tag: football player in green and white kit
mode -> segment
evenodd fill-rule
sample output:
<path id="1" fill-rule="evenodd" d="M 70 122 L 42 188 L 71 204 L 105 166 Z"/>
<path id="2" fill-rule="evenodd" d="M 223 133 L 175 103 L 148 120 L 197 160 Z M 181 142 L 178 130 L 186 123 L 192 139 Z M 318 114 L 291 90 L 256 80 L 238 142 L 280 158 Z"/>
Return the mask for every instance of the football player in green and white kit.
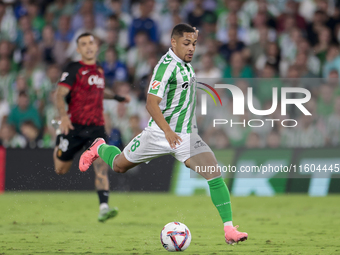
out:
<path id="1" fill-rule="evenodd" d="M 117 147 L 106 145 L 103 138 L 97 138 L 90 148 L 83 153 L 79 162 L 80 171 L 86 171 L 99 156 L 116 172 L 123 173 L 143 162 L 147 162 L 162 155 L 170 154 L 190 168 L 194 170 L 197 165 L 205 169 L 209 166 L 217 166 L 217 161 L 211 149 L 202 140 L 197 132 L 195 111 L 196 103 L 196 91 L 197 85 L 194 71 L 190 63 L 193 57 L 199 31 L 187 24 L 178 24 L 173 29 L 171 37 L 171 48 L 160 60 L 154 69 L 149 88 L 146 107 L 151 116 L 148 126 L 126 146 L 122 153 Z M 216 207 L 224 223 L 225 239 L 229 245 L 247 239 L 248 234 L 237 231 L 237 227 L 233 227 L 232 220 L 232 215 L 229 191 L 219 172 L 199 172 L 208 182 L 212 201 Z M 201 146 L 194 146 L 190 141 L 200 141 Z"/>

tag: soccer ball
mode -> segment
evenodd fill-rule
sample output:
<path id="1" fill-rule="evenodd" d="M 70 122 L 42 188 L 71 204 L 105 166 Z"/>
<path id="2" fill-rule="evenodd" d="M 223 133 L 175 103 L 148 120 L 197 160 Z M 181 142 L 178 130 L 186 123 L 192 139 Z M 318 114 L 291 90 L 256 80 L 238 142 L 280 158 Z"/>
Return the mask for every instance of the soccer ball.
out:
<path id="1" fill-rule="evenodd" d="M 178 222 L 171 222 L 167 224 L 166 224 L 162 230 L 160 236 L 161 242 L 163 246 L 166 250 L 171 252 L 176 251 L 183 251 L 189 247 L 191 240 L 191 235 L 190 231 L 186 225 L 182 223 Z"/>

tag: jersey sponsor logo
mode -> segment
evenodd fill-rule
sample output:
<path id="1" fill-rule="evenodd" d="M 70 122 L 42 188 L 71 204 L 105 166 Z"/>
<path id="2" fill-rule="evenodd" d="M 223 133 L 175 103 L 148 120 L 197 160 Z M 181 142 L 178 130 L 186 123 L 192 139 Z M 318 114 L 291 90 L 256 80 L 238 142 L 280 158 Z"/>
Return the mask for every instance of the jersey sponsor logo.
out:
<path id="1" fill-rule="evenodd" d="M 68 72 L 63 72 L 61 76 L 60 82 L 61 82 L 65 81 L 67 77 L 69 74 Z"/>
<path id="2" fill-rule="evenodd" d="M 152 90 L 158 89 L 161 83 L 160 81 L 154 80 L 152 84 Z"/>
<path id="3" fill-rule="evenodd" d="M 105 83 L 103 78 L 102 78 L 97 75 L 91 75 L 88 79 L 88 84 L 92 86 L 92 85 L 96 85 L 99 88 L 103 88 L 105 87 Z"/>
<path id="4" fill-rule="evenodd" d="M 84 70 L 86 71 L 82 71 L 82 75 L 86 75 L 89 71 L 90 73 L 90 70 Z"/>
<path id="5" fill-rule="evenodd" d="M 185 82 L 181 85 L 182 89 L 187 89 L 189 85 L 189 82 L 187 81 Z"/>

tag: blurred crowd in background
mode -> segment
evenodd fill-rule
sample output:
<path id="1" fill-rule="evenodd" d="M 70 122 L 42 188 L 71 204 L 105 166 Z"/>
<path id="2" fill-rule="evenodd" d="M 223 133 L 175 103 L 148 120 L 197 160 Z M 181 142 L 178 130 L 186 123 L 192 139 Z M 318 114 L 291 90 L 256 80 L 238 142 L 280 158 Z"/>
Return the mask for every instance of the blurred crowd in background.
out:
<path id="1" fill-rule="evenodd" d="M 243 147 L 253 148 L 264 147 L 308 147 L 337 146 L 340 142 L 340 89 L 338 80 L 340 71 L 340 0 L 334 0 L 166 0 L 20 0 L 1 0 L 0 5 L 0 137 L 2 146 L 14 148 L 52 148 L 55 143 L 55 131 L 50 121 L 59 117 L 54 105 L 54 94 L 62 70 L 68 62 L 79 60 L 75 40 L 80 33 L 89 32 L 94 34 L 100 46 L 98 59 L 105 72 L 106 85 L 120 95 L 131 95 L 131 103 L 125 104 L 110 100 L 104 101 L 107 132 L 110 136 L 110 143 L 122 148 L 147 125 L 149 116 L 145 109 L 146 93 L 153 70 L 159 59 L 170 48 L 170 36 L 173 26 L 179 23 L 187 23 L 199 29 L 199 37 L 192 63 L 198 78 L 207 78 L 211 85 L 222 79 L 232 79 L 234 84 L 246 92 L 248 87 L 253 87 L 255 109 L 269 109 L 272 102 L 272 87 L 306 87 L 312 92 L 312 98 L 306 105 L 313 116 L 305 116 L 297 109 L 288 110 L 289 116 L 281 116 L 279 107 L 272 115 L 263 118 L 284 119 L 295 118 L 298 122 L 297 128 L 283 128 L 279 122 L 272 127 L 270 123 L 262 128 L 241 127 L 231 128 L 229 124 L 212 130 L 213 117 L 221 118 L 221 113 L 231 112 L 232 100 L 227 93 L 220 91 L 224 105 L 203 118 L 197 109 L 198 125 L 202 136 L 212 148 Z M 254 118 L 247 110 L 245 115 L 236 117 L 230 114 L 230 119 L 241 121 Z"/>

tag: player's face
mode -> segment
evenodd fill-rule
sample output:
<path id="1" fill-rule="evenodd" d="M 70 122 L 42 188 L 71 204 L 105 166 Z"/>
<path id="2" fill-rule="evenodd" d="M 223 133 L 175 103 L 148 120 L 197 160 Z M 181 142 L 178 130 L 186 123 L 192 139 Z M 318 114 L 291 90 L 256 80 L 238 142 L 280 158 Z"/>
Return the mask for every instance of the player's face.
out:
<path id="1" fill-rule="evenodd" d="M 195 33 L 189 33 L 185 32 L 184 34 L 183 32 L 183 37 L 176 38 L 172 38 L 172 46 L 177 56 L 185 62 L 189 63 L 192 61 L 193 55 L 194 54 L 197 41 L 197 34 Z"/>
<path id="2" fill-rule="evenodd" d="M 93 36 L 86 36 L 79 39 L 77 47 L 77 51 L 82 57 L 82 59 L 87 60 L 91 60 L 95 59 L 97 51 L 98 51 L 98 46 Z"/>

